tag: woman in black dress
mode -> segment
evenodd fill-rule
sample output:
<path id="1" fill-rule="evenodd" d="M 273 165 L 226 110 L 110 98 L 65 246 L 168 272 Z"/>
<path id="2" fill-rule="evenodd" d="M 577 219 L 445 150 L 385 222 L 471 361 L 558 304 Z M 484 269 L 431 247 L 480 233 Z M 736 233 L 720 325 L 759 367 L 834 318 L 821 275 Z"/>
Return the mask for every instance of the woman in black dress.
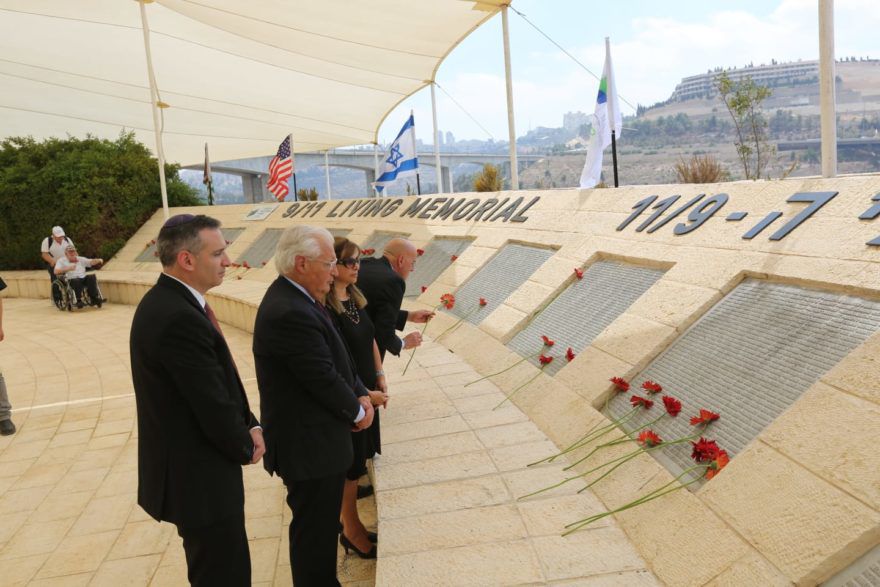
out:
<path id="1" fill-rule="evenodd" d="M 355 284 L 357 280 L 361 251 L 357 244 L 345 238 L 337 237 L 334 241 L 338 275 L 325 301 L 338 322 L 340 330 L 354 360 L 358 376 L 369 391 L 373 406 L 387 406 L 387 388 L 380 355 L 374 336 L 374 327 L 364 308 L 366 300 Z M 378 408 L 372 424 L 367 430 L 352 433 L 354 456 L 352 465 L 347 473 L 343 496 L 341 515 L 343 527 L 340 542 L 347 552 L 351 549 L 362 558 L 376 558 L 375 535 L 368 532 L 359 518 L 357 510 L 357 481 L 366 471 L 366 459 L 380 452 Z"/>

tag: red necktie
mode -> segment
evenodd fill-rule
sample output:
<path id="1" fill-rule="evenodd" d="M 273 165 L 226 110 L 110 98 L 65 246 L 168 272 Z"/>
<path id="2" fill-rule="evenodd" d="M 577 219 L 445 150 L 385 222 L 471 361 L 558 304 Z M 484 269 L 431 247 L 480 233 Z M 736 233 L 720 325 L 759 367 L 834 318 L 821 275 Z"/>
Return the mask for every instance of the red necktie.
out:
<path id="1" fill-rule="evenodd" d="M 219 322 L 214 312 L 210 306 L 206 303 L 204 307 L 205 312 L 210 321 L 218 332 L 223 335 Z"/>

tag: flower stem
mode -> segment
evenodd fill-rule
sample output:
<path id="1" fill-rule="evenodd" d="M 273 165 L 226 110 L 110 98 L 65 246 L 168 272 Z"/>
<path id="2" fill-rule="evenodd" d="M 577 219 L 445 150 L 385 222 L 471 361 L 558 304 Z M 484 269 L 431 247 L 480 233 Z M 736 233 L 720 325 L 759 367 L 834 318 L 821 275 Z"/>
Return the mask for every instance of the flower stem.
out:
<path id="1" fill-rule="evenodd" d="M 498 408 L 511 398 L 516 393 L 536 379 L 540 375 L 543 370 L 543 364 L 538 373 L 537 373 L 525 382 L 521 384 L 512 391 L 500 402 L 492 409 L 494 410 Z"/>
<path id="2" fill-rule="evenodd" d="M 582 447 L 600 438 L 626 422 L 634 416 L 638 408 L 633 408 L 630 412 L 626 414 L 619 419 L 613 421 L 609 424 L 605 425 L 586 435 L 559 453 L 547 458 L 532 464 L 537 464 L 546 461 L 551 462 L 557 458 L 572 451 Z"/>
<path id="3" fill-rule="evenodd" d="M 563 533 L 563 537 L 574 532 L 585 526 L 605 517 L 624 511 L 653 500 L 688 486 L 700 480 L 703 475 L 674 487 L 669 487 L 680 481 L 684 476 L 689 474 L 698 469 L 706 469 L 708 466 L 698 465 L 688 469 L 668 483 L 637 499 L 615 509 L 604 512 L 600 514 L 596 514 L 570 524 L 566 525 L 567 531 Z"/>
<path id="4" fill-rule="evenodd" d="M 507 367 L 501 370 L 485 376 L 479 378 L 464 385 L 464 388 L 484 380 L 495 376 L 503 373 L 509 370 L 525 361 L 538 357 L 544 350 L 542 346 L 541 351 L 532 355 L 525 357 L 523 357 Z"/>
<path id="5" fill-rule="evenodd" d="M 402 375 L 405 375 L 407 370 L 410 365 L 418 347 L 414 347 L 412 352 L 408 360 L 402 373 Z M 425 322 L 420 333 L 424 334 L 428 324 L 428 322 Z M 440 306 L 435 306 L 432 311 L 436 312 Z"/>
<path id="6" fill-rule="evenodd" d="M 478 305 L 467 313 L 467 314 L 459 318 L 455 323 L 448 327 L 442 332 L 438 336 L 434 337 L 434 340 L 437 341 L 446 334 L 453 330 L 457 327 L 465 320 L 469 318 L 478 310 L 483 306 Z"/>

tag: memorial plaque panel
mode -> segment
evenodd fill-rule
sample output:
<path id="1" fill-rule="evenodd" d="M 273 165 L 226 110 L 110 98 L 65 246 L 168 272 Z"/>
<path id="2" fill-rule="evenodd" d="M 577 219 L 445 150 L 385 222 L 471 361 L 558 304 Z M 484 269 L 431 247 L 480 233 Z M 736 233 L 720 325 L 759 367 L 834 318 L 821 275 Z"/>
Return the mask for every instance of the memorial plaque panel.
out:
<path id="1" fill-rule="evenodd" d="M 520 244 L 507 244 L 455 292 L 456 303 L 451 313 L 475 324 L 480 323 L 512 293 L 517 289 L 546 261 L 554 254 L 555 250 Z M 480 296 L 486 298 L 487 302 L 486 306 L 476 310 Z"/>
<path id="2" fill-rule="evenodd" d="M 647 379 L 663 385 L 663 391 L 681 400 L 684 407 L 678 418 L 665 417 L 650 427 L 667 442 L 694 433 L 688 419 L 702 408 L 721 414 L 720 420 L 710 425 L 706 434 L 733 458 L 769 424 L 793 403 L 821 376 L 880 328 L 880 301 L 752 279 L 747 279 L 711 309 L 631 382 L 630 393 L 620 394 L 609 403 L 608 416 L 616 419 L 630 411 L 629 397 L 634 393 L 646 396 L 640 386 Z M 651 451 L 653 456 L 676 475 L 692 465 L 689 444 Z M 628 430 L 636 429 L 663 413 L 663 406 L 658 393 L 653 408 L 624 424 Z"/>
<path id="3" fill-rule="evenodd" d="M 375 231 L 362 243 L 358 243 L 362 249 L 374 249 L 375 251 L 374 256 L 381 256 L 385 245 L 391 240 L 398 237 L 407 238 L 411 235 L 407 233 L 380 231 Z"/>
<path id="4" fill-rule="evenodd" d="M 135 260 L 137 262 L 159 262 L 158 256 L 156 254 L 156 244 L 153 243 L 138 255 Z M 232 228 L 220 227 L 224 237 L 229 244 L 233 243 L 242 233 L 246 229 L 242 228 Z"/>
<path id="5" fill-rule="evenodd" d="M 602 260 L 594 263 L 584 271 L 583 279 L 577 279 L 557 297 L 520 332 L 509 342 L 508 346 L 537 366 L 539 361 L 534 355 L 541 350 L 541 336 L 545 335 L 557 342 L 546 354 L 554 356 L 554 361 L 543 368 L 545 373 L 553 375 L 566 364 L 565 353 L 569 346 L 577 354 L 590 345 L 597 335 L 627 309 L 665 273 L 662 269 L 648 268 L 615 261 Z"/>
<path id="6" fill-rule="evenodd" d="M 352 231 L 349 229 L 331 228 L 327 230 L 329 231 L 333 237 L 345 237 Z"/>
<path id="7" fill-rule="evenodd" d="M 262 266 L 264 262 L 268 262 L 274 255 L 279 240 L 284 229 L 269 228 L 264 231 L 240 256 L 235 262 L 239 264 L 247 263 L 251 267 L 258 268 Z"/>
<path id="8" fill-rule="evenodd" d="M 469 239 L 445 238 L 433 238 L 425 247 L 424 254 L 417 259 L 416 267 L 407 280 L 405 297 L 415 297 L 421 294 L 421 286 L 429 286 L 445 269 L 451 265 L 453 256 L 460 256 L 473 241 Z"/>

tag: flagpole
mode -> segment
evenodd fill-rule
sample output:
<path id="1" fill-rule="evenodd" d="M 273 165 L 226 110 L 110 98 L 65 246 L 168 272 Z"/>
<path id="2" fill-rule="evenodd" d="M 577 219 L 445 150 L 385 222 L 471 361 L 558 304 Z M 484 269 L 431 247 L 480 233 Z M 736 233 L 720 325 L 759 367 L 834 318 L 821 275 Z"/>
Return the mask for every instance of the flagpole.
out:
<path id="1" fill-rule="evenodd" d="M 434 153 L 437 182 L 437 193 L 443 193 L 441 166 L 439 147 L 439 135 L 437 119 L 436 99 L 435 88 L 435 83 L 431 81 L 431 96 L 433 123 L 434 139 Z"/>
<path id="2" fill-rule="evenodd" d="M 327 195 L 327 199 L 332 201 L 332 196 L 330 179 L 329 172 L 329 150 L 325 150 L 325 176 Z"/>
<path id="3" fill-rule="evenodd" d="M 512 82 L 508 22 L 508 4 L 504 4 L 501 11 L 502 17 L 503 47 L 504 51 L 506 88 L 507 100 L 510 153 L 511 179 L 511 190 L 519 190 L 518 169 L 516 147 L 516 139 L 514 115 Z"/>
<path id="4" fill-rule="evenodd" d="M 616 80 L 614 79 L 613 70 L 609 67 L 607 83 L 607 94 L 606 105 L 608 113 L 608 118 L 611 130 L 612 161 L 613 165 L 614 187 L 619 187 L 618 176 L 618 168 L 616 142 L 616 121 L 617 113 L 615 109 L 617 105 Z M 605 37 L 606 56 L 610 56 L 610 37 Z"/>
<path id="5" fill-rule="evenodd" d="M 819 68 L 820 118 L 820 133 L 821 171 L 823 177 L 835 177 L 837 173 L 837 138 L 836 115 L 835 76 L 834 45 L 833 0 L 818 0 L 819 44 L 820 55 Z"/>
<path id="6" fill-rule="evenodd" d="M 169 209 L 164 164 L 165 162 L 161 135 L 158 91 L 154 73 L 149 39 L 150 33 L 145 7 L 145 0 L 139 0 L 140 12 L 141 16 L 148 76 L 150 87 L 152 113 L 156 145 L 156 151 L 160 176 L 160 188 L 164 219 L 169 219 Z"/>
<path id="7" fill-rule="evenodd" d="M 290 151 L 292 174 L 293 188 L 294 198 L 294 202 L 299 201 L 296 177 L 295 165 L 294 148 L 292 133 L 288 135 L 290 147 Z"/>
<path id="8" fill-rule="evenodd" d="M 374 141 L 373 145 L 374 163 L 374 178 L 378 180 L 379 174 L 379 170 L 378 147 L 378 143 Z M 380 197 L 381 195 L 378 189 L 373 185 L 374 197 Z"/>

